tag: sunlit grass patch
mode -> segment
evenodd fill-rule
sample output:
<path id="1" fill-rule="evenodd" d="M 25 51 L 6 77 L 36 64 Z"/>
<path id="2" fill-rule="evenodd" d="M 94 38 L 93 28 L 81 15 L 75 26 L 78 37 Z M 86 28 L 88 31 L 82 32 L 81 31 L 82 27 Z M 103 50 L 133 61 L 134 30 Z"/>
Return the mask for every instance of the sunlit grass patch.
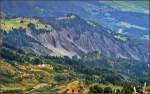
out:
<path id="1" fill-rule="evenodd" d="M 58 93 L 70 93 L 68 94 L 73 93 L 81 93 L 83 90 L 83 88 L 79 80 L 75 80 L 77 81 L 73 81 L 66 84 L 62 85 L 57 88 L 58 89 Z"/>
<path id="2" fill-rule="evenodd" d="M 0 25 L 1 23 L 1 29 L 4 31 L 9 32 L 14 30 L 12 29 L 16 29 L 23 28 L 23 29 L 28 27 L 28 24 L 32 23 L 33 24 L 34 24 L 36 29 L 42 29 L 51 31 L 52 29 L 52 27 L 50 25 L 44 24 L 40 22 L 38 21 L 40 20 L 27 18 L 17 17 L 19 18 L 5 19 L 6 20 L 2 19 Z"/>

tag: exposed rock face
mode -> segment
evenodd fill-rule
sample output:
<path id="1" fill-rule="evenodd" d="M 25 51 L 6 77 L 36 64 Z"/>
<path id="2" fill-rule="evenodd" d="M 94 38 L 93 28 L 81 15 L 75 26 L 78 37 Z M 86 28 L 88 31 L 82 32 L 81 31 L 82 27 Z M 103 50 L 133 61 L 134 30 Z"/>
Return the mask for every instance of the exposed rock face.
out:
<path id="1" fill-rule="evenodd" d="M 52 31 L 46 32 L 38 30 L 33 30 L 33 28 L 31 28 L 15 30 L 12 32 L 5 34 L 3 41 L 13 46 L 22 48 L 29 52 L 36 53 L 34 54 L 41 55 L 64 56 L 68 56 L 71 57 L 75 55 L 81 56 L 79 55 L 90 51 L 97 51 L 104 55 L 110 57 L 119 58 L 131 58 L 137 60 L 148 60 L 148 48 L 146 43 L 142 42 L 136 42 L 130 39 L 124 42 L 119 40 L 116 40 L 113 36 L 113 34 L 108 33 L 106 29 L 99 25 L 93 23 L 94 25 L 87 23 L 87 22 L 76 15 L 75 15 L 71 18 L 72 19 L 66 18 L 71 16 L 74 14 L 70 14 L 68 15 L 62 19 L 51 18 L 39 19 L 44 23 L 52 25 L 53 29 Z"/>

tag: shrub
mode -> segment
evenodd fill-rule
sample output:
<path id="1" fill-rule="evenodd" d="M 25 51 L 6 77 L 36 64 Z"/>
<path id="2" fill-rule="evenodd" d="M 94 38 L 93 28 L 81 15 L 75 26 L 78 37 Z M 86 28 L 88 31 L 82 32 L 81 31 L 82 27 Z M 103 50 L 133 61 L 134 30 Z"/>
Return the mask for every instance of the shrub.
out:
<path id="1" fill-rule="evenodd" d="M 103 88 L 98 85 L 95 85 L 91 87 L 90 86 L 89 91 L 91 93 L 103 93 Z"/>
<path id="2" fill-rule="evenodd" d="M 127 94 L 132 94 L 133 90 L 134 89 L 130 86 L 126 86 L 128 87 L 123 87 L 122 91 L 120 92 Z"/>
<path id="3" fill-rule="evenodd" d="M 110 87 L 105 87 L 104 89 L 104 93 L 109 94 L 113 93 L 112 92 L 112 88 Z"/>

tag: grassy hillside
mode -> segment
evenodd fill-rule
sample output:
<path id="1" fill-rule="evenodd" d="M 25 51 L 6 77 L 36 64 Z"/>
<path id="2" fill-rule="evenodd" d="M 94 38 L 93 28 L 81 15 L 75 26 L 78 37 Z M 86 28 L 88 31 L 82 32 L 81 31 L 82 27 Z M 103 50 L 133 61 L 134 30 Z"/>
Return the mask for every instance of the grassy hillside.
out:
<path id="1" fill-rule="evenodd" d="M 110 87 L 105 90 L 112 88 L 110 89 L 115 90 L 119 89 L 120 91 L 124 90 L 124 87 L 129 86 L 133 88 L 133 86 L 142 86 L 144 81 L 148 81 L 148 80 L 145 75 L 145 79 L 136 76 L 143 74 L 139 72 L 135 73 L 135 68 L 130 69 L 131 74 L 127 74 L 124 70 L 124 68 L 128 67 L 128 63 L 124 63 L 130 61 L 126 60 L 118 60 L 118 62 L 116 65 L 112 65 L 112 60 L 107 58 L 107 61 L 102 55 L 99 59 L 97 58 L 91 58 L 88 62 L 85 57 L 83 60 L 75 58 L 71 59 L 67 57 L 50 57 L 36 56 L 31 54 L 27 54 L 27 53 L 20 49 L 17 49 L 5 44 L 3 44 L 0 48 L 0 83 L 1 93 L 11 93 L 9 94 L 15 93 L 13 94 L 28 93 L 35 94 L 40 92 L 41 93 L 47 92 L 48 93 L 76 93 L 81 92 L 85 93 L 92 92 L 94 90 L 89 88 L 92 87 L 96 84 L 103 88 L 108 87 Z M 137 67 L 140 71 L 144 71 L 144 69 L 138 65 L 132 61 L 133 67 Z M 90 54 L 95 55 L 96 55 L 96 52 L 92 53 L 94 54 L 90 53 L 84 56 L 83 57 L 89 56 L 88 57 L 90 58 Z M 94 91 L 95 93 L 95 88 Z"/>
<path id="2" fill-rule="evenodd" d="M 21 28 L 26 29 L 27 28 L 29 24 L 34 24 L 37 30 L 38 29 L 43 29 L 50 30 L 53 28 L 49 25 L 47 25 L 42 23 L 35 19 L 26 18 L 18 17 L 17 18 L 3 19 L 1 21 L 0 26 L 1 24 L 1 29 L 7 32 L 13 31 L 13 29 L 17 29 Z"/>
<path id="3" fill-rule="evenodd" d="M 142 0 L 144 1 L 140 0 L 142 1 L 109 1 L 105 2 L 107 1 L 101 2 L 108 5 L 109 5 L 114 8 L 117 9 L 124 11 L 134 12 L 141 13 L 149 14 L 148 9 L 148 5 L 149 1 L 147 0 Z"/>

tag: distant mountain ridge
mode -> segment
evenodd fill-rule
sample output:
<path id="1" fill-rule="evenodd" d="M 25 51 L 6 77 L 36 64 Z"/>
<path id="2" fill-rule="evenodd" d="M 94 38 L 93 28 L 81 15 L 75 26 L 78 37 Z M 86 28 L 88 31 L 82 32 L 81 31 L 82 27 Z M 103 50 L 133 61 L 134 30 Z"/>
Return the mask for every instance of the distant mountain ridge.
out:
<path id="1" fill-rule="evenodd" d="M 149 21 L 148 23 L 149 17 L 149 2 L 148 0 L 140 1 L 73 1 L 75 0 L 67 1 L 69 0 L 63 1 L 58 1 L 60 0 L 54 1 L 42 1 L 40 0 L 36 1 L 32 1 L 26 0 L 28 1 L 22 1 L 14 0 L 12 1 L 2 0 L 1 9 L 1 11 L 10 16 L 15 16 L 34 17 L 45 17 L 62 16 L 67 14 L 68 13 L 73 13 L 78 15 L 86 20 L 92 20 L 100 24 L 104 27 L 108 28 L 112 30 L 112 32 L 116 32 L 129 36 L 130 38 L 144 40 L 149 40 Z"/>
<path id="2" fill-rule="evenodd" d="M 124 58 L 147 61 L 148 59 L 148 51 L 147 44 L 142 42 L 136 42 L 130 39 L 128 39 L 124 41 L 115 38 L 113 34 L 107 32 L 109 30 L 99 25 L 94 23 L 92 24 L 85 20 L 84 20 L 77 15 L 73 14 L 67 14 L 69 15 L 59 17 L 49 18 L 39 18 L 39 21 L 45 24 L 51 25 L 53 29 L 50 31 L 44 32 L 42 29 L 38 30 L 36 29 L 36 25 L 34 24 L 29 25 L 27 28 L 23 29 L 13 29 L 13 31 L 8 33 L 5 33 L 3 38 L 3 42 L 13 46 L 21 48 L 27 51 L 27 52 L 31 52 L 38 55 L 42 55 L 63 56 L 67 56 L 71 57 L 75 55 L 79 56 L 83 53 L 94 51 L 98 51 L 99 53 L 104 55 L 104 56 L 116 58 Z"/>

